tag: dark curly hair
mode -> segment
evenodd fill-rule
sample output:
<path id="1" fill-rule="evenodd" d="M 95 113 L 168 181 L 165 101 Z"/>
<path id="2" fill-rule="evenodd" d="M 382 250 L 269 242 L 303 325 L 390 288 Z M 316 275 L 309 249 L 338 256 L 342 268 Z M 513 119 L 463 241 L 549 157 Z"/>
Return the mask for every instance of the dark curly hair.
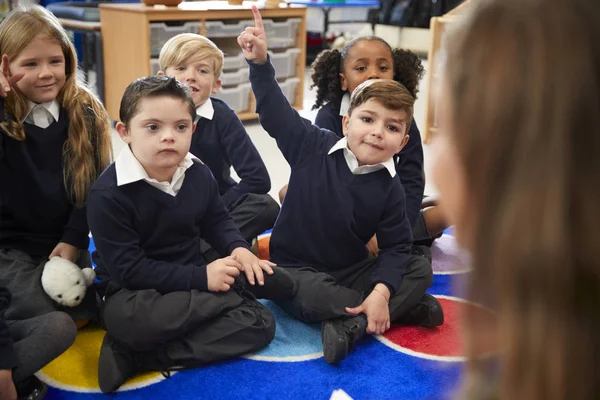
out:
<path id="1" fill-rule="evenodd" d="M 374 36 L 363 36 L 354 39 L 347 43 L 341 51 L 336 49 L 324 50 L 317 57 L 311 66 L 311 78 L 313 83 L 310 88 L 317 87 L 317 92 L 316 101 L 312 108 L 313 110 L 321 107 L 326 103 L 333 101 L 340 97 L 343 92 L 341 88 L 341 84 L 339 74 L 343 71 L 344 63 L 348 55 L 349 50 L 357 43 L 364 40 L 371 41 L 379 41 L 387 46 L 391 54 L 394 61 L 394 80 L 404 85 L 413 97 L 417 97 L 419 81 L 421 80 L 424 74 L 424 68 L 418 56 L 409 50 L 397 49 L 392 49 L 386 41 L 381 38 Z"/>

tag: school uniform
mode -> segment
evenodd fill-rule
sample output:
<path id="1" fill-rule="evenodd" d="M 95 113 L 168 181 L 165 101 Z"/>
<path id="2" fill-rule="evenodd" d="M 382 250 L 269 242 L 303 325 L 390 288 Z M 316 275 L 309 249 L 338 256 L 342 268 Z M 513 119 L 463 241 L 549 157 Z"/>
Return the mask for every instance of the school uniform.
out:
<path id="1" fill-rule="evenodd" d="M 421 207 L 425 184 L 423 168 L 424 163 L 422 143 L 420 133 L 414 118 L 408 130 L 409 139 L 405 147 L 395 157 L 396 169 L 406 193 L 406 212 L 413 231 L 414 241 L 419 242 L 430 239 L 430 235 L 427 229 Z M 347 114 L 350 104 L 350 94 L 346 92 L 336 100 L 329 102 L 319 109 L 315 121 L 315 125 L 333 132 L 341 138 L 343 134 L 342 125 L 342 117 Z"/>
<path id="2" fill-rule="evenodd" d="M 68 120 L 66 111 L 60 108 L 57 101 L 37 105 L 29 101 L 30 110 L 23 122 L 25 140 L 19 141 L 11 138 L 0 128 L 0 286 L 5 286 L 12 292 L 13 298 L 4 316 L 9 320 L 20 320 L 45 314 L 55 310 L 65 310 L 76 319 L 88 318 L 94 315 L 95 298 L 86 296 L 83 304 L 75 308 L 62 308 L 46 295 L 40 281 L 44 265 L 49 255 L 59 242 L 65 242 L 80 249 L 80 256 L 77 264 L 82 268 L 91 266 L 88 249 L 89 239 L 85 207 L 77 208 L 67 190 L 63 175 L 63 149 L 68 137 Z M 4 99 L 0 99 L 0 121 L 5 121 Z"/>
<path id="3" fill-rule="evenodd" d="M 279 211 L 279 205 L 268 193 L 271 188 L 271 182 L 264 163 L 237 115 L 222 100 L 210 98 L 197 109 L 198 121 L 192 140 L 190 152 L 203 161 L 210 169 L 217 181 L 220 195 L 234 222 L 245 240 L 249 242 L 266 230 L 272 228 Z M 208 262 L 223 256 L 203 241 L 202 249 Z M 237 183 L 231 176 L 231 166 L 241 180 Z"/>
<path id="4" fill-rule="evenodd" d="M 346 315 L 344 308 L 358 306 L 377 283 L 385 284 L 392 294 L 389 307 L 392 320 L 398 320 L 420 301 L 432 280 L 431 264 L 423 257 L 411 256 L 412 233 L 406 211 L 404 190 L 391 159 L 374 166 L 359 166 L 356 158 L 347 147 L 347 142 L 328 130 L 319 128 L 300 116 L 288 103 L 276 82 L 272 64 L 268 62 L 262 65 L 250 63 L 250 79 L 257 102 L 257 111 L 262 126 L 277 142 L 279 148 L 291 167 L 291 178 L 284 202 L 270 239 L 271 260 L 290 271 L 297 278 L 298 290 L 292 301 L 280 302 L 283 308 L 297 318 L 306 322 L 324 321 Z M 376 233 L 381 251 L 378 257 L 370 257 L 365 245 Z"/>
<path id="5" fill-rule="evenodd" d="M 229 254 L 237 247 L 249 247 L 236 228 L 223 203 L 218 186 L 208 167 L 189 153 L 181 163 L 170 182 L 159 182 L 150 178 L 127 146 L 93 185 L 88 206 L 88 218 L 97 249 L 92 256 L 97 264 L 98 292 L 104 300 L 101 309 L 102 321 L 110 337 L 135 352 L 152 352 L 165 369 L 173 365 L 191 367 L 257 350 L 271 341 L 274 335 L 275 322 L 269 310 L 242 291 L 208 292 L 207 267 L 200 249 L 200 237 L 204 239 L 220 253 Z"/>

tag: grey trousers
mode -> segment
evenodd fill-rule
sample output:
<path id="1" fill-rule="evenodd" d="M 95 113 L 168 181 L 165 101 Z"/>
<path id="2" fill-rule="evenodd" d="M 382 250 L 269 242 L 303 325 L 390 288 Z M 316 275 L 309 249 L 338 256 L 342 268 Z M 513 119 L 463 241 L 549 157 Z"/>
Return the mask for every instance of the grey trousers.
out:
<path id="1" fill-rule="evenodd" d="M 11 336 L 13 340 L 18 365 L 13 369 L 13 382 L 19 383 L 32 375 L 68 349 L 74 341 L 77 329 L 70 316 L 62 312 L 54 311 L 37 317 L 16 321 L 7 321 Z"/>
<path id="2" fill-rule="evenodd" d="M 115 340 L 127 346 L 133 351 L 142 353 L 155 352 L 156 358 L 162 361 L 162 369 L 177 366 L 191 368 L 230 358 L 261 349 L 273 339 L 275 331 L 275 321 L 271 311 L 247 293 L 238 293 L 232 289 L 227 292 L 201 292 L 196 290 L 161 294 L 154 290 L 135 290 L 119 289 L 113 294 L 108 295 L 101 309 L 102 320 L 108 334 Z"/>
<path id="3" fill-rule="evenodd" d="M 345 312 L 345 307 L 357 307 L 372 291 L 370 276 L 376 265 L 377 257 L 369 257 L 364 260 L 343 270 L 330 274 L 317 271 L 311 268 L 288 268 L 287 270 L 297 279 L 298 289 L 296 296 L 290 301 L 276 303 L 283 309 L 296 318 L 308 324 L 350 315 Z M 403 316 L 417 304 L 425 294 L 432 282 L 433 276 L 431 264 L 424 256 L 412 255 L 401 284 L 397 291 L 390 297 L 389 309 L 392 322 L 401 322 Z"/>
<path id="4" fill-rule="evenodd" d="M 22 251 L 13 249 L 0 249 L 0 285 L 8 288 L 12 295 L 11 303 L 5 314 L 5 320 L 21 320 L 36 317 L 56 311 L 63 311 L 70 315 L 74 320 L 83 320 L 97 317 L 96 306 L 96 293 L 93 287 L 89 288 L 83 301 L 79 306 L 73 308 L 63 307 L 54 302 L 45 292 L 41 284 L 41 277 L 44 266 L 47 261 L 47 257 L 33 257 Z M 88 250 L 82 250 L 77 264 L 82 268 L 91 267 L 90 256 Z"/>

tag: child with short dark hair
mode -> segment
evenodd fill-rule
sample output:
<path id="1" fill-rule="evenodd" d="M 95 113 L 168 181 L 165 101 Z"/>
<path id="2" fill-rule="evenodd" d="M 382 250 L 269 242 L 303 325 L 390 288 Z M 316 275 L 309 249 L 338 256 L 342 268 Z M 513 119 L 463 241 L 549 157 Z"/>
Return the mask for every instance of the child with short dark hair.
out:
<path id="1" fill-rule="evenodd" d="M 425 71 L 418 56 L 410 51 L 401 49 L 394 49 L 384 40 L 375 36 L 366 36 L 356 38 L 347 43 L 341 51 L 336 49 L 326 50 L 320 53 L 313 63 L 311 68 L 312 88 L 317 87 L 317 95 L 313 109 L 319 108 L 314 125 L 330 130 L 339 136 L 343 137 L 342 118 L 347 114 L 350 101 L 350 95 L 357 86 L 369 79 L 392 79 L 402 84 L 416 98 L 420 81 Z M 433 239 L 441 234 L 446 225 L 438 209 L 432 205 L 432 198 L 422 203 L 425 184 L 425 177 L 423 167 L 423 151 L 420 133 L 414 119 L 408 131 L 409 140 L 406 146 L 395 157 L 396 169 L 406 193 L 407 203 L 407 214 L 413 230 L 415 243 L 430 245 Z M 377 241 L 369 248 L 377 250 Z"/>
<path id="2" fill-rule="evenodd" d="M 255 26 L 247 28 L 237 39 L 250 66 L 250 79 L 257 102 L 257 110 L 262 127 L 274 138 L 292 169 L 289 188 L 270 240 L 271 259 L 287 269 L 296 279 L 298 293 L 289 300 L 278 302 L 286 311 L 304 322 L 322 322 L 323 355 L 328 363 L 335 363 L 345 358 L 353 345 L 367 333 L 378 334 L 385 332 L 393 322 L 434 327 L 443 323 L 443 312 L 438 301 L 425 293 L 432 280 L 431 264 L 424 258 L 410 255 L 412 236 L 405 206 L 405 196 L 392 159 L 407 143 L 406 131 L 412 120 L 414 98 L 404 86 L 392 80 L 369 80 L 354 90 L 348 115 L 343 120 L 344 139 L 340 139 L 330 131 L 315 126 L 300 117 L 287 101 L 276 81 L 274 69 L 268 58 L 265 32 L 258 9 L 253 6 Z M 369 256 L 365 245 L 376 232 L 382 249 L 377 258 Z"/>
<path id="3" fill-rule="evenodd" d="M 159 74 L 174 77 L 191 88 L 198 119 L 196 129 L 192 138 L 190 152 L 201 159 L 211 170 L 217 181 L 222 199 L 232 218 L 245 240 L 249 242 L 268 229 L 272 228 L 279 212 L 279 205 L 268 193 L 271 188 L 271 182 L 265 165 L 257 150 L 235 112 L 223 101 L 210 96 L 217 93 L 221 85 L 220 76 L 223 68 L 224 58 L 223 52 L 210 40 L 198 34 L 187 33 L 178 35 L 167 41 L 161 50 L 159 60 L 161 70 Z M 202 249 L 208 262 L 221 257 L 215 249 L 202 242 Z M 241 180 L 237 183 L 231 176 L 231 166 Z"/>
<path id="4" fill-rule="evenodd" d="M 99 382 L 102 392 L 113 392 L 136 373 L 146 370 L 166 370 L 174 366 L 193 367 L 260 349 L 273 339 L 275 327 L 273 316 L 256 298 L 284 299 L 294 295 L 295 285 L 290 274 L 267 261 L 261 261 L 249 251 L 249 246 L 235 226 L 222 201 L 217 184 L 208 167 L 188 152 L 195 127 L 196 108 L 187 87 L 173 78 L 156 76 L 139 79 L 127 87 L 122 100 L 117 130 L 127 145 L 116 160 L 95 183 L 90 194 L 88 217 L 97 249 L 93 256 L 97 264 L 98 292 L 103 299 L 102 320 L 107 330 L 99 358 Z M 226 256 L 206 265 L 199 246 L 201 237 Z"/>

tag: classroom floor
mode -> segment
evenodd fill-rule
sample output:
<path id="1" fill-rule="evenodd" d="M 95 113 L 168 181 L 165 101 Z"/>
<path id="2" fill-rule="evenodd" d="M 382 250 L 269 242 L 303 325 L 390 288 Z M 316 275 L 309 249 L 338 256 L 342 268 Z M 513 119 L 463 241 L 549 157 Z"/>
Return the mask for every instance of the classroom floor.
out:
<path id="1" fill-rule="evenodd" d="M 290 168 L 277 147 L 275 141 L 264 130 L 257 120 L 253 121 L 246 121 L 244 124 L 252 140 L 262 157 L 269 172 L 272 184 L 272 186 L 270 194 L 277 200 L 279 189 L 288 182 L 290 174 Z M 300 113 L 303 117 L 313 121 L 316 116 L 317 111 L 311 111 L 311 108 L 314 103 L 316 96 L 315 91 L 309 90 L 310 83 L 309 71 L 307 67 L 305 78 L 304 93 L 304 108 Z M 424 125 L 425 108 L 424 87 L 426 80 L 425 77 L 421 83 L 420 97 L 417 100 L 415 106 L 415 119 L 421 130 Z M 425 159 L 425 172 L 427 177 L 432 165 L 430 146 L 423 144 Z M 118 154 L 123 145 L 122 141 L 114 130 L 113 132 L 113 147 L 115 156 Z M 426 195 L 433 195 L 437 193 L 435 187 L 427 180 L 425 191 Z M 423 64 L 427 69 L 427 61 L 423 59 Z"/>

